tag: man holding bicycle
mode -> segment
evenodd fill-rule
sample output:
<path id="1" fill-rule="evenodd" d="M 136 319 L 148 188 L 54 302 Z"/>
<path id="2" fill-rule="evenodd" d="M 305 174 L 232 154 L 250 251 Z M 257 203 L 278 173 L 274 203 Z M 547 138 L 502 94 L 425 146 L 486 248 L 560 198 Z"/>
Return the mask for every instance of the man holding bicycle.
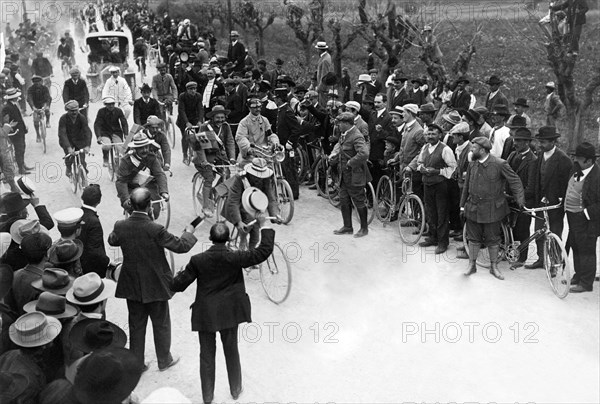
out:
<path id="1" fill-rule="evenodd" d="M 27 101 L 33 112 L 34 124 L 37 136 L 36 140 L 39 144 L 40 140 L 41 142 L 39 125 L 45 124 L 48 129 L 50 126 L 50 105 L 52 101 L 48 88 L 42 84 L 42 76 L 35 75 L 31 77 L 33 85 L 27 90 Z M 45 122 L 42 122 L 38 111 L 42 111 L 45 116 Z"/>
<path id="2" fill-rule="evenodd" d="M 152 97 L 161 103 L 165 103 L 167 106 L 161 106 L 161 111 L 160 118 L 166 122 L 166 116 L 164 108 L 167 107 L 171 115 L 173 111 L 172 104 L 178 97 L 177 87 L 171 74 L 167 73 L 167 66 L 164 62 L 157 65 L 158 74 L 153 77 L 151 86 L 152 92 Z"/>
<path id="3" fill-rule="evenodd" d="M 226 121 L 229 111 L 220 105 L 217 105 L 205 116 L 210 120 L 200 126 L 200 132 L 190 136 L 190 146 L 194 151 L 195 156 L 193 162 L 196 168 L 201 174 L 204 179 L 202 194 L 203 198 L 204 214 L 208 217 L 212 217 L 214 211 L 210 206 L 210 196 L 214 179 L 214 174 L 212 165 L 220 162 L 228 162 L 235 165 L 235 145 L 230 126 Z"/>
<path id="4" fill-rule="evenodd" d="M 111 97 L 107 97 L 103 99 L 104 107 L 99 109 L 94 124 L 94 131 L 98 140 L 98 144 L 109 143 L 122 143 L 124 138 L 128 133 L 128 124 L 123 111 L 115 106 L 115 99 Z M 102 148 L 104 166 L 108 167 L 108 162 L 110 146 L 104 145 Z"/>
<path id="5" fill-rule="evenodd" d="M 261 115 L 262 102 L 257 98 L 251 98 L 248 102 L 250 113 L 244 118 L 240 122 L 235 136 L 235 140 L 239 148 L 239 154 L 237 160 L 239 165 L 243 167 L 252 162 L 253 155 L 251 146 L 267 146 L 270 144 L 275 145 L 279 145 L 279 139 L 277 135 L 272 132 L 272 128 L 268 119 Z"/>
<path id="6" fill-rule="evenodd" d="M 87 154 L 90 150 L 92 135 L 91 131 L 88 125 L 87 119 L 79 111 L 79 106 L 76 100 L 72 100 L 65 104 L 65 110 L 67 111 L 59 120 L 58 133 L 60 146 L 62 147 L 66 156 L 83 148 Z M 73 157 L 68 157 L 65 159 L 66 171 L 66 175 L 71 177 L 72 169 Z M 81 154 L 80 158 L 83 166 L 86 170 L 85 154 Z"/>
<path id="7" fill-rule="evenodd" d="M 167 171 L 170 169 L 171 157 L 171 149 L 166 136 L 161 129 L 164 122 L 154 115 L 152 115 L 147 118 L 147 122 L 144 126 L 147 131 L 147 136 L 156 143 L 153 150 L 159 159 L 164 170 Z"/>
<path id="8" fill-rule="evenodd" d="M 145 187 L 151 192 L 153 202 L 162 198 L 167 202 L 169 198 L 167 179 L 160 162 L 156 156 L 150 152 L 151 146 L 157 146 L 145 133 L 139 133 L 133 136 L 133 141 L 128 145 L 129 151 L 120 160 L 117 176 L 116 185 L 117 193 L 123 207 L 127 211 L 131 210 L 129 195 L 135 189 L 139 187 Z M 155 219 L 160 215 L 160 204 L 156 203 L 153 207 L 152 211 Z"/>

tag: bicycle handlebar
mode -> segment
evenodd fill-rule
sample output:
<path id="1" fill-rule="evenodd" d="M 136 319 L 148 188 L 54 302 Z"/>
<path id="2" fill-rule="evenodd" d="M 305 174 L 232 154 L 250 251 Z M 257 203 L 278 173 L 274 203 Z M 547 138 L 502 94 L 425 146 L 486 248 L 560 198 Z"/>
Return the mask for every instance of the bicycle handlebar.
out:
<path id="1" fill-rule="evenodd" d="M 81 150 L 72 151 L 74 152 L 69 153 L 62 158 L 63 160 L 69 157 L 74 157 L 75 155 L 82 154 L 87 154 L 91 156 L 94 156 L 94 154 L 87 152 L 83 149 L 79 149 Z"/>
<path id="2" fill-rule="evenodd" d="M 273 220 L 280 219 L 279 217 L 275 216 L 276 217 L 270 216 L 266 217 L 265 216 L 265 220 Z M 254 219 L 254 220 L 246 224 L 247 225 L 254 225 L 257 221 L 257 219 Z"/>
<path id="3" fill-rule="evenodd" d="M 553 205 L 537 208 L 528 208 L 524 206 L 523 209 L 523 211 L 532 213 L 546 211 L 556 209 L 561 207 L 562 205 L 562 201 L 559 201 L 559 203 L 555 205 Z"/>

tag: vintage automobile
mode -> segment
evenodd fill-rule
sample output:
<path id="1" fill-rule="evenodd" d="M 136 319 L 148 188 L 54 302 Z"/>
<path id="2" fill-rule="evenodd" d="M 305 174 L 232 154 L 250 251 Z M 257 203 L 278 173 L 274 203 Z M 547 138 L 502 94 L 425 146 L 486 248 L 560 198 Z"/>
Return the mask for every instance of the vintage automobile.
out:
<path id="1" fill-rule="evenodd" d="M 88 58 L 89 68 L 86 74 L 87 81 L 95 92 L 101 92 L 105 82 L 110 76 L 108 69 L 112 66 L 120 67 L 122 76 L 126 79 L 133 93 L 136 87 L 133 53 L 133 46 L 131 42 L 131 37 L 127 33 L 115 31 L 90 32 L 86 38 L 86 44 L 89 50 Z"/>

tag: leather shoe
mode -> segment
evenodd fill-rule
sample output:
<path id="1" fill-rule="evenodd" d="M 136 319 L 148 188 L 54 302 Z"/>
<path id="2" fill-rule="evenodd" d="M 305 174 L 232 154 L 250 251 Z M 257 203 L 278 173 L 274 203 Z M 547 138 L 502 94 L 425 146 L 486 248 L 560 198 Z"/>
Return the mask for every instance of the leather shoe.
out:
<path id="1" fill-rule="evenodd" d="M 242 386 L 238 393 L 232 393 L 232 398 L 236 401 L 243 392 L 244 391 L 243 386 Z"/>
<path id="2" fill-rule="evenodd" d="M 463 232 L 461 231 L 455 230 L 453 230 L 449 232 L 449 237 L 461 237 L 461 241 L 462 240 L 462 236 Z"/>
<path id="3" fill-rule="evenodd" d="M 505 279 L 501 272 L 496 268 L 491 268 L 489 272 L 495 277 L 500 280 L 504 280 Z"/>
<path id="4" fill-rule="evenodd" d="M 353 228 L 351 227 L 343 227 L 341 228 L 332 232 L 336 235 L 350 234 L 353 234 Z"/>
<path id="5" fill-rule="evenodd" d="M 519 261 L 513 262 L 515 263 L 510 264 L 510 269 L 513 270 L 524 266 L 524 262 Z"/>
<path id="6" fill-rule="evenodd" d="M 143 373 L 149 370 L 149 368 L 148 364 L 144 364 L 142 368 L 142 373 Z"/>
<path id="7" fill-rule="evenodd" d="M 24 165 L 24 169 L 27 170 L 34 170 L 35 167 L 30 167 L 25 164 Z"/>
<path id="8" fill-rule="evenodd" d="M 575 278 L 572 278 L 570 281 L 570 285 L 573 286 L 578 285 L 580 282 L 580 280 Z"/>
<path id="9" fill-rule="evenodd" d="M 363 237 L 367 235 L 368 235 L 368 229 L 363 229 L 361 228 L 355 235 L 354 233 L 354 238 L 358 238 Z"/>
<path id="10" fill-rule="evenodd" d="M 447 249 L 448 247 L 444 245 L 438 245 L 435 250 L 435 254 L 442 254 L 447 251 Z"/>
<path id="11" fill-rule="evenodd" d="M 179 362 L 180 358 L 181 357 L 176 357 L 178 358 L 173 358 L 169 364 L 164 367 L 160 368 L 159 366 L 159 371 L 164 371 L 174 366 Z"/>
<path id="12" fill-rule="evenodd" d="M 476 263 L 477 262 L 474 261 L 470 262 L 467 272 L 463 273 L 464 276 L 469 276 L 476 273 L 477 271 Z"/>
<path id="13" fill-rule="evenodd" d="M 587 289 L 582 286 L 583 285 L 577 284 L 579 285 L 571 286 L 570 289 L 570 293 L 575 293 L 590 292 L 593 290 L 591 289 Z"/>
<path id="14" fill-rule="evenodd" d="M 425 239 L 425 241 L 419 243 L 420 248 L 421 247 L 424 247 L 437 246 L 438 243 L 436 242 L 432 239 L 428 237 L 428 238 Z"/>
<path id="15" fill-rule="evenodd" d="M 525 269 L 540 269 L 544 267 L 543 262 L 543 261 L 539 259 L 534 262 L 534 263 L 527 265 L 525 265 Z"/>

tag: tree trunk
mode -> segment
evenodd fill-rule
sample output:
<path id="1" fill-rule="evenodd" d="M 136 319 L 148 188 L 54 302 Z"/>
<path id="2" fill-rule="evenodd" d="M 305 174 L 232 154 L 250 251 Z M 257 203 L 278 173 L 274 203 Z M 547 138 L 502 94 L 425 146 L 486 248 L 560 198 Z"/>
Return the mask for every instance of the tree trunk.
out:
<path id="1" fill-rule="evenodd" d="M 264 45 L 264 29 L 260 26 L 257 30 L 258 40 L 258 44 L 257 55 L 259 58 L 264 56 L 265 52 Z"/>
<path id="2" fill-rule="evenodd" d="M 310 42 L 306 42 L 302 44 L 304 49 L 305 64 L 304 68 L 305 72 L 309 72 L 310 71 L 310 67 L 312 54 L 312 47 Z"/>

